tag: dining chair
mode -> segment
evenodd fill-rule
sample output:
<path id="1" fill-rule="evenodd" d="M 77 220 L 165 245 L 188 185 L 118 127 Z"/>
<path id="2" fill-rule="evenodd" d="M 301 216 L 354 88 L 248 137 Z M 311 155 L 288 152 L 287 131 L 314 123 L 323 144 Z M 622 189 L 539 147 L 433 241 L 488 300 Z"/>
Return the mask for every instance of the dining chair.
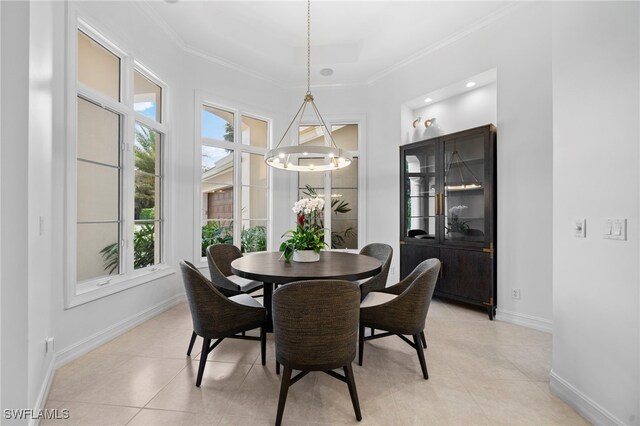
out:
<path id="1" fill-rule="evenodd" d="M 234 275 L 231 270 L 231 262 L 236 259 L 243 256 L 241 252 L 235 245 L 229 244 L 218 244 L 207 247 L 206 251 L 211 281 L 222 294 L 228 297 L 252 293 L 262 288 L 263 284 L 260 282 L 250 280 Z M 186 356 L 190 356 L 197 337 L 197 333 L 193 330 Z"/>
<path id="2" fill-rule="evenodd" d="M 259 340 L 261 344 L 261 361 L 264 366 L 266 362 L 266 309 L 257 301 L 246 293 L 228 297 L 223 294 L 193 265 L 186 261 L 181 261 L 180 265 L 187 297 L 192 318 L 194 333 L 204 338 L 196 383 L 199 388 L 201 383 L 208 355 L 216 347 L 226 338 L 231 338 L 249 340 Z M 256 328 L 260 328 L 260 337 L 237 335 Z M 212 345 L 211 340 L 216 340 Z"/>
<path id="3" fill-rule="evenodd" d="M 394 285 L 383 290 L 369 293 L 361 303 L 359 334 L 359 365 L 362 366 L 363 360 L 364 341 L 396 335 L 416 350 L 424 378 L 428 380 L 428 373 L 422 345 L 426 346 L 426 342 L 421 335 L 424 331 L 426 318 L 440 268 L 440 261 L 436 259 L 427 259 L 419 264 L 405 279 Z M 387 333 L 368 336 L 364 335 L 365 327 L 383 330 Z M 413 342 L 408 339 L 406 335 L 413 336 Z"/>
<path id="4" fill-rule="evenodd" d="M 365 246 L 360 250 L 360 254 L 369 256 L 378 259 L 382 264 L 382 268 L 380 272 L 372 278 L 360 282 L 361 300 L 365 298 L 369 292 L 385 289 L 386 285 L 392 258 L 393 254 L 393 250 L 390 245 L 381 243 L 373 243 Z"/>
<path id="5" fill-rule="evenodd" d="M 407 235 L 409 237 L 413 237 L 413 238 L 417 237 L 421 235 L 427 235 L 427 232 L 421 229 L 409 229 Z"/>
<path id="6" fill-rule="evenodd" d="M 352 365 L 356 352 L 360 298 L 360 293 L 357 283 L 337 280 L 298 281 L 284 285 L 273 293 L 273 319 L 277 369 L 281 363 L 284 368 L 281 384 L 276 421 L 276 426 L 281 424 L 289 387 L 306 375 L 311 371 L 321 371 L 347 384 L 357 420 L 362 420 Z M 293 369 L 301 371 L 291 378 Z M 334 369 L 343 369 L 344 375 L 337 373 Z"/>
<path id="7" fill-rule="evenodd" d="M 217 287 L 225 290 L 231 296 L 244 293 L 252 293 L 262 288 L 264 283 L 250 280 L 234 275 L 231 269 L 231 263 L 235 260 L 243 256 L 239 248 L 232 244 L 218 244 L 210 245 L 206 250 L 207 258 L 211 280 L 215 283 Z"/>

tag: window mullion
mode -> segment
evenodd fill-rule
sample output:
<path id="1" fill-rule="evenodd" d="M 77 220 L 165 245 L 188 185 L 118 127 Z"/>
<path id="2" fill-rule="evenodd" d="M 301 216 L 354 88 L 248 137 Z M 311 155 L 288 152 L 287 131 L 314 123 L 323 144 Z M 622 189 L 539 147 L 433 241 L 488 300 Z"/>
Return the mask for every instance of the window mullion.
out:
<path id="1" fill-rule="evenodd" d="M 123 173 L 121 185 L 121 190 L 123 194 L 123 208 L 121 212 L 123 224 L 123 239 L 125 243 L 124 251 L 125 255 L 124 264 L 126 269 L 123 273 L 128 274 L 134 271 L 134 244 L 133 239 L 134 225 L 135 185 L 134 159 L 133 150 L 135 120 L 129 115 L 125 116 L 124 130 L 124 148 L 122 152 L 123 156 Z"/>
<path id="2" fill-rule="evenodd" d="M 332 230 L 331 221 L 332 217 L 331 213 L 332 213 L 331 205 L 332 197 L 332 176 L 330 171 L 324 172 L 324 196 L 325 206 L 324 219 L 325 217 L 324 225 L 327 230 L 325 232 L 325 242 L 331 250 L 332 247 L 331 238 Z M 327 130 L 331 133 L 333 128 L 331 123 L 327 123 Z M 331 146 L 331 142 L 325 137 L 325 146 Z"/>
<path id="3" fill-rule="evenodd" d="M 235 245 L 241 248 L 242 209 L 242 152 L 241 115 L 239 111 L 234 111 L 234 143 L 235 147 L 234 154 L 234 191 L 233 228 L 233 240 Z"/>
<path id="4" fill-rule="evenodd" d="M 160 133 L 167 134 L 167 126 L 163 125 L 163 124 L 151 119 L 150 118 L 139 113 L 134 110 L 134 116 L 136 121 L 151 129 L 155 130 Z"/>

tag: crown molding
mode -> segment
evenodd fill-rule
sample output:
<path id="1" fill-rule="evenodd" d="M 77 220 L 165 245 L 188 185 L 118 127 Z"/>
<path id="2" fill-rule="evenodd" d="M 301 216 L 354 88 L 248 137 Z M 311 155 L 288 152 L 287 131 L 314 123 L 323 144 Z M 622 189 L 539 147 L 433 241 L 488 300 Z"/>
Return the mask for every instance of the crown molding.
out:
<path id="1" fill-rule="evenodd" d="M 367 85 L 371 85 L 388 75 L 393 73 L 430 54 L 454 43 L 462 39 L 521 8 L 521 7 L 528 2 L 520 1 L 516 3 L 511 3 L 455 33 L 433 44 L 422 49 L 390 67 L 375 74 L 367 80 Z"/>
<path id="2" fill-rule="evenodd" d="M 286 84 L 265 74 L 243 66 L 217 56 L 206 53 L 187 44 L 157 12 L 154 8 L 149 5 L 149 0 L 143 0 L 145 1 L 135 2 L 145 14 L 149 16 L 178 47 L 187 53 L 198 57 L 207 61 L 230 69 L 270 83 L 281 88 L 287 88 Z"/>
<path id="3" fill-rule="evenodd" d="M 312 88 L 338 88 L 364 86 L 369 86 L 383 78 L 438 50 L 450 45 L 462 39 L 519 9 L 530 2 L 526 1 L 518 1 L 509 4 L 440 41 L 420 50 L 394 65 L 374 74 L 365 82 L 341 82 L 311 85 Z M 187 44 L 171 27 L 149 3 L 150 0 L 133 2 L 159 26 L 166 35 L 181 49 L 187 53 L 221 66 L 267 82 L 278 87 L 288 89 L 307 88 L 299 84 L 290 84 L 265 74 L 217 56 L 206 53 Z"/>
<path id="4" fill-rule="evenodd" d="M 185 41 L 179 36 L 157 12 L 154 8 L 150 6 L 148 1 L 140 1 L 134 2 L 142 11 L 144 13 L 150 17 L 174 43 L 180 48 L 184 49 L 187 45 Z"/>

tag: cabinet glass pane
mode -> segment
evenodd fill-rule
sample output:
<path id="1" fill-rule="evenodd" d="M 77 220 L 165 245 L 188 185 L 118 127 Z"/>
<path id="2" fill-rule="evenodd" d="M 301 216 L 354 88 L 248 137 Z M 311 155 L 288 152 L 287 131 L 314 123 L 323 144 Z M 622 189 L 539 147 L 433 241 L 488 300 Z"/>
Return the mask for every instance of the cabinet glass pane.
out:
<path id="1" fill-rule="evenodd" d="M 428 145 L 411 149 L 405 151 L 405 172 L 408 174 L 431 174 L 435 175 L 435 144 L 430 144 Z"/>
<path id="2" fill-rule="evenodd" d="M 473 241 L 484 242 L 484 161 L 484 139 L 481 135 L 473 137 L 452 140 L 444 142 L 444 152 L 445 174 L 444 178 L 445 228 L 445 239 L 452 240 Z"/>
<path id="3" fill-rule="evenodd" d="M 436 151 L 435 142 L 405 151 L 405 192 L 404 196 L 405 202 L 405 216 L 404 220 L 405 226 L 405 237 L 435 239 L 436 235 L 435 203 L 436 199 L 436 171 L 435 164 Z"/>

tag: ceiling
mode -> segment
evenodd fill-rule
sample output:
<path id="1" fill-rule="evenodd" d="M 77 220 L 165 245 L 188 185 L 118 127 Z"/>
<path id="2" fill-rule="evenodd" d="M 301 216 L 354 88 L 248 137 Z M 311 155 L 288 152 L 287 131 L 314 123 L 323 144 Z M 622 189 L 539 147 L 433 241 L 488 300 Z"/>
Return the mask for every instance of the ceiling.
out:
<path id="1" fill-rule="evenodd" d="M 370 83 L 386 73 L 418 56 L 490 22 L 508 10 L 512 4 L 503 2 L 415 2 L 393 1 L 314 1 L 311 6 L 312 74 L 312 85 L 359 84 Z M 306 84 L 306 1 L 211 1 L 207 2 L 174 0 L 161 2 L 146 2 L 146 9 L 157 22 L 186 50 L 284 86 L 302 86 Z M 330 76 L 322 76 L 319 71 L 323 68 L 332 68 L 335 72 Z"/>

